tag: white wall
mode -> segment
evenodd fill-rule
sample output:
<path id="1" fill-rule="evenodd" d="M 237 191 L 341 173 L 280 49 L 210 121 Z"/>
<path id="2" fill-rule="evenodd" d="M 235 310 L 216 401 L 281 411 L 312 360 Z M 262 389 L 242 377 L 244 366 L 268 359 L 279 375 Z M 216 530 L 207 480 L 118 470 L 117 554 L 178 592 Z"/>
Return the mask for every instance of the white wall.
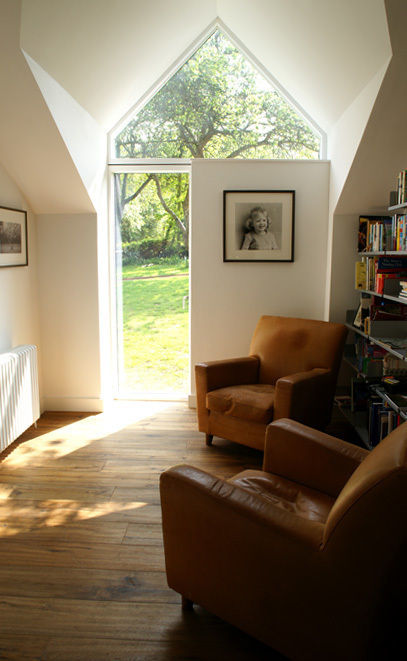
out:
<path id="1" fill-rule="evenodd" d="M 4 206 L 28 211 L 28 266 L 0 268 L 0 353 L 21 344 L 32 344 L 40 346 L 38 307 L 36 236 L 35 219 L 21 193 L 15 184 L 0 165 L 0 206 Z"/>
<path id="2" fill-rule="evenodd" d="M 358 261 L 358 254 L 357 249 L 358 239 L 359 215 L 334 215 L 333 240 L 334 250 L 332 254 L 330 291 L 331 295 L 329 315 L 329 320 L 343 324 L 347 309 L 356 309 L 359 303 L 360 293 L 355 290 L 355 262 Z"/>
<path id="3" fill-rule="evenodd" d="M 41 333 L 43 345 L 44 399 L 45 408 L 53 410 L 71 410 L 94 411 L 102 410 L 100 375 L 98 299 L 97 227 L 96 214 L 79 215 L 38 215 L 38 248 Z"/>
<path id="4" fill-rule="evenodd" d="M 327 241 L 329 163 L 321 161 L 266 161 L 226 160 L 214 161 L 196 160 L 192 163 L 191 186 L 192 190 L 191 213 L 191 384 L 194 393 L 193 365 L 200 361 L 247 355 L 251 336 L 261 314 L 269 314 L 324 319 L 324 306 Z M 296 190 L 294 263 L 223 263 L 223 190 L 248 190 Z"/>

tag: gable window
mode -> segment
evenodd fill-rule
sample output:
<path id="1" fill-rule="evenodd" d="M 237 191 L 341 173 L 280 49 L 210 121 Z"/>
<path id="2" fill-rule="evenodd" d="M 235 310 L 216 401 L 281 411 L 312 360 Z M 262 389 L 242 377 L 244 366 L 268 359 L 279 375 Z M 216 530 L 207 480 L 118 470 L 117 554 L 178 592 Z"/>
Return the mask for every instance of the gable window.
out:
<path id="1" fill-rule="evenodd" d="M 278 159 L 319 159 L 321 138 L 279 91 L 272 86 L 218 28 L 201 46 L 133 117 L 114 139 L 114 150 L 116 159 L 152 159 L 233 158 Z"/>

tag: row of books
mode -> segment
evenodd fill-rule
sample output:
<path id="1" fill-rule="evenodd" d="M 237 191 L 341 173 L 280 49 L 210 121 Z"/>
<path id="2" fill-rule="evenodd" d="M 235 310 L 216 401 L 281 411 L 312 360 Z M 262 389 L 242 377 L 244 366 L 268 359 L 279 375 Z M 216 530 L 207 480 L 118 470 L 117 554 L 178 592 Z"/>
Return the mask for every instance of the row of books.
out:
<path id="1" fill-rule="evenodd" d="M 397 177 L 397 204 L 405 204 L 407 200 L 407 170 L 401 170 Z"/>
<path id="2" fill-rule="evenodd" d="M 402 358 L 388 352 L 386 348 L 377 344 L 369 342 L 365 337 L 358 336 L 355 341 L 354 347 L 355 353 L 354 357 L 356 370 L 367 377 L 381 377 L 389 375 L 394 376 L 403 377 L 407 376 L 407 362 Z M 403 340 L 396 338 L 389 338 L 389 348 L 393 348 L 391 343 L 397 343 Z M 405 351 L 401 348 L 393 347 L 401 356 L 405 355 Z M 370 323 L 370 318 L 366 317 L 364 331 L 367 332 L 370 326 L 366 324 L 367 319 Z M 383 340 L 387 340 L 384 336 Z M 367 333 L 371 336 L 371 333 Z"/>
<path id="3" fill-rule="evenodd" d="M 398 295 L 400 298 L 404 298 L 407 299 L 407 280 L 405 281 L 400 281 L 400 290 Z"/>
<path id="4" fill-rule="evenodd" d="M 392 216 L 359 216 L 358 246 L 358 252 L 398 251 L 403 251 L 407 250 L 407 215 L 400 215 L 396 214 Z"/>
<path id="5" fill-rule="evenodd" d="M 393 243 L 392 230 L 392 216 L 359 216 L 358 244 L 358 252 L 368 252 L 384 250 L 392 250 Z"/>
<path id="6" fill-rule="evenodd" d="M 404 421 L 404 418 L 397 412 L 386 402 L 381 397 L 377 396 L 367 382 L 355 377 L 351 382 L 350 408 L 352 412 L 360 411 L 366 413 L 366 425 L 368 429 L 369 439 L 369 443 L 372 447 L 376 445 L 396 427 Z M 401 410 L 407 410 L 407 397 L 403 395 L 398 395 L 393 398 L 400 400 L 401 406 Z M 405 397 L 405 407 L 401 400 Z"/>
<path id="7" fill-rule="evenodd" d="M 360 328 L 364 327 L 364 321 L 368 316 L 372 322 L 386 322 L 407 321 L 407 308 L 404 303 L 401 303 L 385 299 L 374 294 L 362 294 L 358 311 L 359 314 L 356 314 L 353 323 Z"/>
<path id="8" fill-rule="evenodd" d="M 361 290 L 375 291 L 380 294 L 385 294 L 394 296 L 398 296 L 401 290 L 401 283 L 407 280 L 407 257 L 389 256 L 383 256 L 379 257 L 362 257 L 362 260 L 355 263 L 355 288 Z"/>

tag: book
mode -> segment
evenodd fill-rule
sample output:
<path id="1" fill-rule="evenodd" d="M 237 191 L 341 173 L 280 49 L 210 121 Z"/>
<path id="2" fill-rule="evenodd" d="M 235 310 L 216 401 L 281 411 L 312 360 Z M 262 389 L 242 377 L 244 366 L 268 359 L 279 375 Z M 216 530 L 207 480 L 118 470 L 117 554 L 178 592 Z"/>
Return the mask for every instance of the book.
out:
<path id="1" fill-rule="evenodd" d="M 362 304 L 360 304 L 356 312 L 356 314 L 353 321 L 353 325 L 359 328 L 361 328 L 362 322 Z"/>
<path id="2" fill-rule="evenodd" d="M 401 256 L 379 256 L 375 261 L 376 272 L 396 272 L 402 270 L 407 271 L 407 257 Z"/>
<path id="3" fill-rule="evenodd" d="M 391 249 L 392 225 L 392 216 L 373 216 L 367 215 L 359 217 L 358 238 L 358 252 L 366 252 L 383 250 L 387 250 Z"/>
<path id="4" fill-rule="evenodd" d="M 379 293 L 397 296 L 401 289 L 400 280 L 400 273 L 377 273 L 375 283 L 375 291 Z"/>
<path id="5" fill-rule="evenodd" d="M 367 280 L 367 276 L 366 263 L 363 261 L 359 261 L 355 263 L 355 289 L 366 289 Z"/>

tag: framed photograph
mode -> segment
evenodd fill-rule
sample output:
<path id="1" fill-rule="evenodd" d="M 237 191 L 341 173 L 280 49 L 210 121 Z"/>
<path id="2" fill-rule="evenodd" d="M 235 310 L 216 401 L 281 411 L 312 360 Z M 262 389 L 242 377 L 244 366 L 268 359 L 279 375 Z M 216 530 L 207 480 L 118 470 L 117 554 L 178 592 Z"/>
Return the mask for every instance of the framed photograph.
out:
<path id="1" fill-rule="evenodd" d="M 294 225 L 295 191 L 291 190 L 278 191 L 234 190 L 224 190 L 224 247 L 223 262 L 267 262 L 271 261 L 294 262 Z"/>
<path id="2" fill-rule="evenodd" d="M 27 238 L 27 211 L 13 209 L 5 207 L 0 207 L 0 267 L 25 266 L 28 264 Z"/>

